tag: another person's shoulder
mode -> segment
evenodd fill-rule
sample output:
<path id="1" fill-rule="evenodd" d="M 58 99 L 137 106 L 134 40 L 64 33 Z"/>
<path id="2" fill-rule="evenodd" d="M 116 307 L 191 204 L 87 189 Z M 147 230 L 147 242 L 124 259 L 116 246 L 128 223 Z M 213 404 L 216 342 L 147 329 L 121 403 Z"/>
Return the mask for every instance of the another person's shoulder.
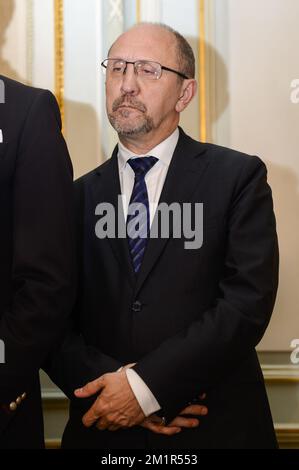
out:
<path id="1" fill-rule="evenodd" d="M 58 108 L 56 99 L 52 93 L 48 90 L 40 88 L 30 86 L 20 82 L 14 80 L 8 77 L 0 75 L 0 79 L 3 85 L 4 97 L 4 101 L 11 106 L 25 110 L 26 109 L 31 107 L 35 102 L 40 103 L 44 106 L 48 105 L 52 107 Z"/>

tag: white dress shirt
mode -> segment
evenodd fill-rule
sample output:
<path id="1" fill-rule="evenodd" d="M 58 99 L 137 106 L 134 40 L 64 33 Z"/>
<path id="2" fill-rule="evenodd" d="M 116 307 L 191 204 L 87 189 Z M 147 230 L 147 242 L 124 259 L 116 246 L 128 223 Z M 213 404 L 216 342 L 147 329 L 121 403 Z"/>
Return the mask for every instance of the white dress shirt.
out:
<path id="1" fill-rule="evenodd" d="M 127 219 L 128 207 L 134 184 L 135 174 L 128 162 L 129 158 L 134 158 L 148 156 L 155 156 L 158 160 L 156 163 L 148 172 L 145 177 L 145 181 L 147 188 L 149 201 L 150 215 L 150 225 L 151 225 L 157 208 L 164 183 L 173 154 L 179 138 L 179 131 L 178 128 L 166 139 L 154 148 L 145 155 L 137 155 L 128 150 L 123 144 L 119 142 L 118 147 L 118 163 L 120 183 L 125 219 Z M 126 369 L 127 379 L 140 406 L 145 415 L 148 416 L 161 409 L 159 404 L 149 388 L 136 372 L 132 369 Z"/>

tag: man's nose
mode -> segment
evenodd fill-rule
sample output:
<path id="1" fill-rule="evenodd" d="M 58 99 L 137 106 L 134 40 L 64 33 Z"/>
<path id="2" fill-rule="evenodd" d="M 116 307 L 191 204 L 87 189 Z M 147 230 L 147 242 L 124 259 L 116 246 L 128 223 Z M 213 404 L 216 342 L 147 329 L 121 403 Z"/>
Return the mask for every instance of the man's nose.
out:
<path id="1" fill-rule="evenodd" d="M 126 70 L 123 74 L 122 79 L 121 90 L 123 94 L 137 95 L 139 91 L 139 86 L 137 76 L 135 72 L 133 64 L 127 64 Z"/>

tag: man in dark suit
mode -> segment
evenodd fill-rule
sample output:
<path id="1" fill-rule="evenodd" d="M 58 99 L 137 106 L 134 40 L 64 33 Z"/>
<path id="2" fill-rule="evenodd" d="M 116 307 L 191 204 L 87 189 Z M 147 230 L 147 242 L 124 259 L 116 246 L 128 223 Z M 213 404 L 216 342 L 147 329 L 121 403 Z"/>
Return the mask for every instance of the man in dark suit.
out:
<path id="1" fill-rule="evenodd" d="M 39 369 L 45 358 L 63 334 L 74 299 L 75 288 L 74 269 L 74 243 L 72 231 L 73 208 L 72 167 L 65 142 L 62 136 L 60 114 L 55 98 L 50 92 L 25 86 L 0 75 L 1 90 L 0 119 L 0 200 L 1 220 L 0 243 L 0 276 L 1 284 L 0 307 L 0 337 L 4 351 L 0 366 L 0 449 L 25 448 L 40 448 L 44 446 L 42 414 L 39 379 Z"/>
<path id="2" fill-rule="evenodd" d="M 80 264 L 80 285 L 72 330 L 51 363 L 50 374 L 71 399 L 70 418 L 63 437 L 63 447 L 115 448 L 275 448 L 276 441 L 262 374 L 255 349 L 267 326 L 273 309 L 277 287 L 278 249 L 271 193 L 266 178 L 266 168 L 260 159 L 214 145 L 196 142 L 178 128 L 180 114 L 188 105 L 195 94 L 194 58 L 190 45 L 179 34 L 162 25 L 141 24 L 126 32 L 114 43 L 102 65 L 106 68 L 107 113 L 120 141 L 110 160 L 75 183 Z M 175 235 L 176 226 L 166 237 L 153 238 L 152 230 L 163 202 L 168 207 L 175 202 L 181 209 L 190 208 L 192 226 L 201 231 L 195 209 L 199 203 L 203 203 L 203 244 L 189 249 L 186 234 Z M 189 408 L 205 392 L 209 413 L 198 426 L 197 415 L 202 413 Z M 111 222 L 100 203 L 106 203 L 106 212 L 116 209 L 117 230 L 107 228 L 108 237 L 101 236 Z M 193 429 L 184 420 L 184 414 L 193 415 Z M 127 238 L 120 237 L 126 222 Z M 87 382 L 83 389 L 73 390 Z M 121 206 L 118 200 L 119 195 L 123 196 Z"/>

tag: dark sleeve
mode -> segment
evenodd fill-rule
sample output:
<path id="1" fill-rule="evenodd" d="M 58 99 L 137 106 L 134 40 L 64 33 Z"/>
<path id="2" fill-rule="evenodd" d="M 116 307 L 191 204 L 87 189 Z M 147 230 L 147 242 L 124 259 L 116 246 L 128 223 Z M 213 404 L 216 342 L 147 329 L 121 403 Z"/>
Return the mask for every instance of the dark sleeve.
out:
<path id="1" fill-rule="evenodd" d="M 227 246 L 223 274 L 219 283 L 219 298 L 215 299 L 215 306 L 202 314 L 184 330 L 164 342 L 156 349 L 140 360 L 134 369 L 146 383 L 160 404 L 167 419 L 171 420 L 180 411 L 209 384 L 215 383 L 215 377 L 220 380 L 240 365 L 261 339 L 269 322 L 275 300 L 278 281 L 278 248 L 271 192 L 266 180 L 266 168 L 259 158 L 255 157 L 248 159 L 238 179 L 237 186 L 228 216 L 228 225 Z"/>
<path id="2" fill-rule="evenodd" d="M 44 370 L 55 384 L 71 399 L 77 402 L 77 406 L 87 408 L 94 402 L 94 398 L 88 399 L 77 399 L 74 395 L 74 390 L 97 378 L 106 373 L 117 371 L 123 364 L 114 358 L 103 353 L 98 349 L 86 343 L 81 333 L 80 320 L 80 287 L 77 292 L 77 298 L 75 306 L 73 310 L 67 333 L 62 342 L 55 347 L 43 365 Z M 76 227 L 76 239 L 79 286 L 81 285 L 80 276 L 83 272 L 83 241 L 84 219 L 84 188 L 83 179 L 79 178 L 74 184 L 75 215 L 74 216 Z"/>
<path id="3" fill-rule="evenodd" d="M 68 333 L 61 344 L 50 354 L 43 366 L 44 371 L 48 374 L 51 379 L 69 398 L 77 402 L 77 406 L 84 408 L 88 407 L 94 402 L 94 398 L 86 399 L 77 399 L 74 395 L 74 390 L 97 378 L 106 373 L 112 372 L 116 372 L 123 364 L 114 358 L 103 353 L 98 349 L 87 344 L 82 336 L 73 326 L 69 328 Z"/>
<path id="4" fill-rule="evenodd" d="M 1 315 L 0 326 L 0 337 L 5 341 L 6 363 L 0 366 L 0 382 L 5 385 L 5 396 L 0 398 L 1 403 L 5 402 L 8 396 L 13 399 L 26 389 L 31 376 L 36 373 L 54 343 L 62 333 L 73 304 L 75 289 L 75 269 L 73 227 L 73 216 L 72 167 L 65 142 L 61 133 L 61 123 L 59 109 L 54 97 L 49 91 L 39 91 L 34 97 L 20 136 L 14 179 L 12 210 L 13 224 L 13 257 L 11 274 L 12 296 L 11 307 Z"/>

